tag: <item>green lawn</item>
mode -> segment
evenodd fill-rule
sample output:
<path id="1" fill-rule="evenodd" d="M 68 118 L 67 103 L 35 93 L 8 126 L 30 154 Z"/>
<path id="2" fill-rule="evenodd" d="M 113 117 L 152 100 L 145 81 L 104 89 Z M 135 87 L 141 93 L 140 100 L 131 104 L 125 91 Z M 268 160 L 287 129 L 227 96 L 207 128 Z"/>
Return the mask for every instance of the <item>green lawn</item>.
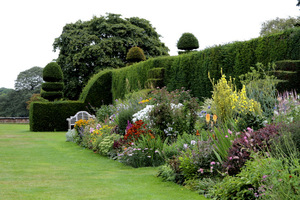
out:
<path id="1" fill-rule="evenodd" d="M 65 142 L 65 132 L 29 132 L 29 125 L 9 124 L 0 124 L 0 199 L 8 200 L 11 199 L 28 199 L 32 200 L 37 199 L 97 199 L 122 200 L 130 199 L 145 200 L 152 199 L 159 200 L 168 199 L 172 200 L 181 199 L 185 200 L 196 199 L 206 199 L 199 195 L 173 183 L 163 182 L 155 176 L 158 168 L 131 168 L 120 163 L 101 156 L 90 151 L 82 148 L 73 143 Z"/>

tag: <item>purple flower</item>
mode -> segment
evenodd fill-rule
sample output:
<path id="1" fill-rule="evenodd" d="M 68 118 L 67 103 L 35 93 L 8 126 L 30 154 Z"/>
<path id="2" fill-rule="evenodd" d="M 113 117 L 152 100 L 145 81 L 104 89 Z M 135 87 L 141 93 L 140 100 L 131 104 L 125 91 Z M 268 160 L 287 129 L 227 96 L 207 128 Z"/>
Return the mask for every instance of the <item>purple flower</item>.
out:
<path id="1" fill-rule="evenodd" d="M 228 130 L 228 133 L 231 134 L 232 134 L 232 132 L 229 128 Z"/>
<path id="2" fill-rule="evenodd" d="M 97 130 L 98 128 L 98 131 L 101 127 L 101 125 L 99 123 L 96 127 Z"/>
<path id="3" fill-rule="evenodd" d="M 90 128 L 90 133 L 93 133 L 94 132 L 94 128 Z"/>

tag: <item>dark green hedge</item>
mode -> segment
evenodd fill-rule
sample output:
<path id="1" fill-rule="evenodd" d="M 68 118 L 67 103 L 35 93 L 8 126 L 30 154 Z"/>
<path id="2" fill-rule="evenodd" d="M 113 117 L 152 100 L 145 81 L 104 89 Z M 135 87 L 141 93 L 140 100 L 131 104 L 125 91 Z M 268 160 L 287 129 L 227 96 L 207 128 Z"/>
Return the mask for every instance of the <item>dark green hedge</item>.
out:
<path id="1" fill-rule="evenodd" d="M 71 116 L 75 115 L 78 111 L 85 110 L 87 111 L 87 107 L 85 103 L 78 101 L 60 101 L 62 102 L 56 101 L 58 102 L 33 102 L 30 107 L 30 130 L 33 131 L 67 131 L 68 129 L 68 122 L 65 120 Z"/>
<path id="2" fill-rule="evenodd" d="M 112 94 L 111 90 L 112 82 L 112 71 L 111 69 L 107 69 L 100 72 L 95 75 L 91 78 L 86 86 L 83 90 L 80 96 L 80 101 L 82 101 L 91 105 L 94 107 L 101 107 L 102 104 L 107 105 L 112 103 Z"/>
<path id="3" fill-rule="evenodd" d="M 171 64 L 175 58 L 176 57 L 172 57 L 168 56 L 169 57 L 160 57 L 152 59 L 142 62 L 123 68 L 117 69 L 112 71 L 112 91 L 113 99 L 122 98 L 123 98 L 126 93 L 130 93 L 131 92 L 140 90 L 145 88 L 145 84 L 148 78 L 148 71 L 153 68 L 165 68 Z"/>
<path id="4" fill-rule="evenodd" d="M 280 61 L 276 62 L 276 66 L 274 75 L 278 78 L 277 79 L 281 80 L 277 85 L 277 90 L 280 92 L 296 90 L 298 94 L 299 92 L 300 94 L 300 60 L 283 60 L 285 61 Z"/>
<path id="5" fill-rule="evenodd" d="M 47 91 L 41 90 L 41 98 L 42 96 L 45 100 L 46 99 L 50 101 L 53 101 L 57 99 L 61 99 L 63 96 L 63 92 L 61 91 Z"/>
<path id="6" fill-rule="evenodd" d="M 241 42 L 236 42 L 224 45 L 212 47 L 199 52 L 195 52 L 178 56 L 177 56 L 172 65 L 166 68 L 165 77 L 164 81 L 169 91 L 183 87 L 192 90 L 192 94 L 197 97 L 211 97 L 212 84 L 208 78 L 208 72 L 210 72 L 211 77 L 217 80 L 220 78 L 220 72 L 222 68 L 224 73 L 227 77 L 231 76 L 236 79 L 236 82 L 239 88 L 241 86 L 238 78 L 240 75 L 249 71 L 251 66 L 255 66 L 258 61 L 266 65 L 270 62 L 274 62 L 279 60 L 294 59 L 300 59 L 300 28 L 296 29 L 292 29 L 282 33 Z"/>
<path id="7" fill-rule="evenodd" d="M 43 80 L 49 82 L 59 82 L 63 80 L 63 73 L 60 66 L 55 62 L 50 62 L 52 63 L 47 64 L 43 70 Z"/>
<path id="8" fill-rule="evenodd" d="M 44 82 L 42 85 L 42 89 L 45 91 L 62 91 L 64 87 L 64 83 L 62 82 Z"/>

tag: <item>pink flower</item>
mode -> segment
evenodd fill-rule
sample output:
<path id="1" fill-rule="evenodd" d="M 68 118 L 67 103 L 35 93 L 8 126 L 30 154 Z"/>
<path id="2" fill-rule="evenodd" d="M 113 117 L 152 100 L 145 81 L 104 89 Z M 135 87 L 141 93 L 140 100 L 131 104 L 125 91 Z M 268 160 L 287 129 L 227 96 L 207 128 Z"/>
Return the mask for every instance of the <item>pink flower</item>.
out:
<path id="1" fill-rule="evenodd" d="M 201 168 L 197 171 L 200 172 L 203 174 L 204 172 L 205 171 Z"/>
<path id="2" fill-rule="evenodd" d="M 232 157 L 229 157 L 229 160 L 232 160 Z"/>
<path id="3" fill-rule="evenodd" d="M 93 133 L 94 132 L 94 128 L 90 128 L 90 133 Z"/>
<path id="4" fill-rule="evenodd" d="M 213 160 L 210 164 L 211 165 L 215 165 L 216 164 Z"/>
<path id="5" fill-rule="evenodd" d="M 213 166 L 210 167 L 210 171 L 212 174 L 213 170 Z"/>
<path id="6" fill-rule="evenodd" d="M 228 135 L 225 135 L 225 138 L 228 138 Z"/>
<path id="7" fill-rule="evenodd" d="M 228 130 L 228 133 L 231 134 L 232 134 L 232 132 L 229 128 Z"/>

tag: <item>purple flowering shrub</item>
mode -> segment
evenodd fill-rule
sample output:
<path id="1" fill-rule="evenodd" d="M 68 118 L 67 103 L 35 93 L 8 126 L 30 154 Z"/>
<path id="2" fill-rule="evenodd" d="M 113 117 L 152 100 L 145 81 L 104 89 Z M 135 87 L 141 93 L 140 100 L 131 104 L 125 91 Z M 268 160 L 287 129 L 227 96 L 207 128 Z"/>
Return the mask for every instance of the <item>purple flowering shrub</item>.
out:
<path id="1" fill-rule="evenodd" d="M 267 126 L 256 131 L 254 131 L 250 128 L 243 132 L 239 138 L 235 139 L 230 149 L 229 148 L 228 156 L 227 160 L 223 163 L 223 167 L 229 175 L 235 175 L 239 173 L 246 162 L 246 161 L 250 159 L 251 152 L 258 152 L 269 151 L 271 146 L 271 139 L 278 135 L 282 125 L 267 125 Z"/>

